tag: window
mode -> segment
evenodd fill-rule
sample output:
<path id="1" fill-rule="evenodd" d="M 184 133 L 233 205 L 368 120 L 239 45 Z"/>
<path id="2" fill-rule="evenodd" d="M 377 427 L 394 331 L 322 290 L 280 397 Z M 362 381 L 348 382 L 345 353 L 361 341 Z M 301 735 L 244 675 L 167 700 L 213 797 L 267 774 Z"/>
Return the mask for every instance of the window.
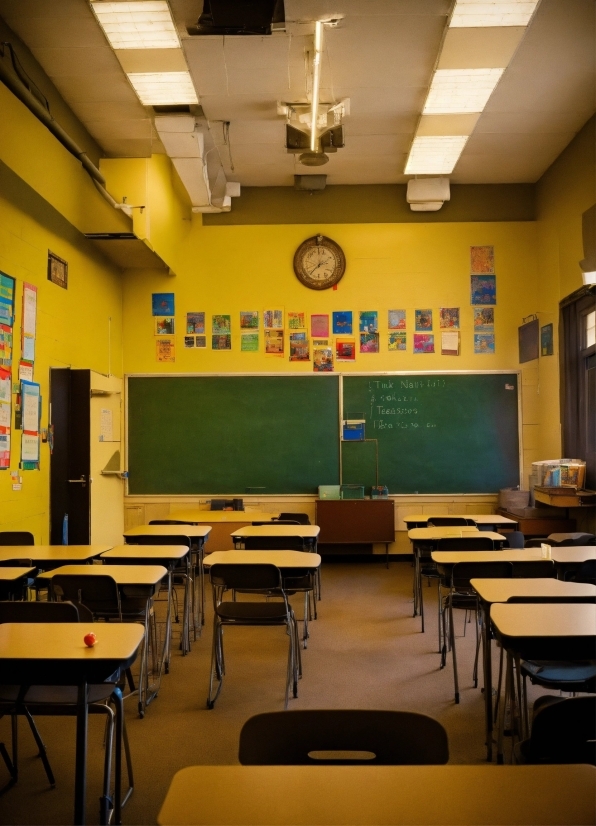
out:
<path id="1" fill-rule="evenodd" d="M 584 329 L 584 350 L 593 347 L 596 343 L 596 310 L 587 313 L 584 317 L 585 328 Z"/>

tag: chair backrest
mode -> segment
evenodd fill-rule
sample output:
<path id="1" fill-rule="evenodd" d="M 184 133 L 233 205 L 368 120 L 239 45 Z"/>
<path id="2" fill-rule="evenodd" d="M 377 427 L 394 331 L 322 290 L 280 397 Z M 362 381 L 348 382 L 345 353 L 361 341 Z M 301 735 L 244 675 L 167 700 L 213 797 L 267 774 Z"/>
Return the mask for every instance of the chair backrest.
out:
<path id="1" fill-rule="evenodd" d="M 437 516 L 428 520 L 427 524 L 429 527 L 450 526 L 462 526 L 475 525 L 475 522 L 464 517 L 450 517 L 448 516 L 442 517 Z"/>
<path id="2" fill-rule="evenodd" d="M 243 765 L 344 765 L 348 764 L 385 765 L 429 765 L 447 763 L 449 755 L 447 735 L 442 725 L 431 717 L 411 712 L 363 710 L 302 710 L 260 714 L 249 719 L 240 731 L 239 760 Z M 346 752 L 346 760 L 336 752 Z M 317 752 L 322 753 L 317 759 Z"/>
<path id="3" fill-rule="evenodd" d="M 274 564 L 256 564 L 215 564 L 210 567 L 210 580 L 213 586 L 229 590 L 262 591 L 281 590 L 282 583 L 280 570 Z"/>
<path id="4" fill-rule="evenodd" d="M 148 524 L 151 525 L 190 525 L 195 524 L 189 521 L 170 519 L 168 520 L 150 520 Z"/>
<path id="5" fill-rule="evenodd" d="M 513 572 L 513 565 L 509 562 L 490 562 L 486 563 L 468 562 L 453 564 L 451 580 L 452 586 L 457 587 L 461 587 L 468 586 L 472 578 L 512 578 Z"/>
<path id="6" fill-rule="evenodd" d="M 32 567 L 32 559 L 22 558 L 14 558 L 6 560 L 0 560 L 0 567 Z"/>
<path id="7" fill-rule="evenodd" d="M 539 560 L 530 562 L 515 562 L 513 568 L 513 574 L 514 578 L 555 578 L 555 564 L 553 560 Z"/>
<path id="8" fill-rule="evenodd" d="M 439 539 L 437 545 L 437 550 L 456 550 L 461 551 L 490 550 L 494 550 L 494 544 L 493 540 L 487 537 L 477 536 L 472 537 L 466 536 L 461 538 L 456 538 L 452 537 Z"/>
<path id="9" fill-rule="evenodd" d="M 311 525 L 310 520 L 308 514 L 302 513 L 280 513 L 278 517 L 272 521 L 278 522 L 286 520 L 289 520 L 293 522 L 298 522 L 298 524 Z"/>
<path id="10" fill-rule="evenodd" d="M 303 540 L 299 537 L 274 537 L 268 536 L 266 537 L 246 537 L 244 541 L 245 550 L 303 550 Z"/>
<path id="11" fill-rule="evenodd" d="M 507 536 L 507 544 L 509 548 L 523 549 L 525 541 L 524 534 L 520 531 L 511 531 Z"/>
<path id="12" fill-rule="evenodd" d="M 545 537 L 546 538 L 534 538 L 526 540 L 524 547 L 529 548 L 535 547 L 539 547 L 543 544 L 554 545 L 555 543 L 551 540 Z"/>
<path id="13" fill-rule="evenodd" d="M 47 623 L 79 622 L 80 618 L 77 606 L 71 602 L 19 601 L 12 601 L 8 602 L 0 602 L 0 624 L 9 622 L 28 623 L 42 622 Z M 84 617 L 83 621 L 88 619 Z"/>
<path id="14" fill-rule="evenodd" d="M 588 763 L 596 766 L 596 703 L 593 697 L 570 697 L 542 707 L 534 716 L 528 751 L 528 763 Z"/>
<path id="15" fill-rule="evenodd" d="M 234 498 L 232 499 L 212 499 L 210 505 L 210 510 L 221 510 L 228 509 L 242 511 L 244 510 L 243 498 Z"/>
<path id="16" fill-rule="evenodd" d="M 596 604 L 596 596 L 589 596 L 512 596 L 506 601 L 509 603 L 522 603 L 543 604 L 547 603 L 560 604 L 579 603 Z"/>
<path id="17" fill-rule="evenodd" d="M 95 615 L 105 616 L 105 615 L 121 617 L 120 597 L 116 581 L 109 575 L 82 574 L 72 575 L 56 574 L 50 581 L 50 596 L 53 600 L 60 601 L 80 602 L 84 605 Z"/>
<path id="18" fill-rule="evenodd" d="M 30 546 L 34 545 L 34 537 L 32 533 L 25 531 L 4 531 L 0 533 L 0 546 L 11 546 L 15 545 Z"/>
<path id="19" fill-rule="evenodd" d="M 278 519 L 274 521 L 274 525 L 297 525 L 301 524 L 298 520 L 289 520 L 291 519 L 284 520 Z M 273 524 L 272 521 L 257 521 L 252 523 L 253 526 L 260 526 Z"/>
<path id="20" fill-rule="evenodd" d="M 572 577 L 573 581 L 578 582 L 596 585 L 596 559 L 590 559 L 583 562 Z"/>
<path id="21" fill-rule="evenodd" d="M 137 535 L 125 537 L 126 544 L 139 545 L 183 545 L 190 548 L 192 543 L 190 538 L 182 535 Z"/>

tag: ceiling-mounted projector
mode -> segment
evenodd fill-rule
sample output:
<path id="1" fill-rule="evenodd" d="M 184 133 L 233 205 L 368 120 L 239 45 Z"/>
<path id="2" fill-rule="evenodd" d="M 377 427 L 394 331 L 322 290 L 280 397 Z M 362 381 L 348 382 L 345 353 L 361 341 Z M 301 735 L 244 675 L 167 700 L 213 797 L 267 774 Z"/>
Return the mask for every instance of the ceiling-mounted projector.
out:
<path id="1" fill-rule="evenodd" d="M 444 202 L 450 200 L 450 190 L 449 179 L 445 177 L 439 177 L 435 178 L 409 179 L 407 189 L 407 201 L 410 205 L 411 211 L 438 211 L 442 206 Z"/>

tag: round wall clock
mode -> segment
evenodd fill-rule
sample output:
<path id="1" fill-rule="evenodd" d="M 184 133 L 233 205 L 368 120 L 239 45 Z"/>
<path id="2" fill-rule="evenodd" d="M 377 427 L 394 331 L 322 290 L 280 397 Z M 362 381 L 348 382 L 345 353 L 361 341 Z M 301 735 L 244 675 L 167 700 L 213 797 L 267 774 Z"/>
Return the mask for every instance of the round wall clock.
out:
<path id="1" fill-rule="evenodd" d="M 345 256 L 340 246 L 328 237 L 322 235 L 318 235 L 307 239 L 297 248 L 293 261 L 294 271 L 298 279 L 308 288 L 318 290 L 327 289 L 337 284 L 344 275 L 346 264 Z"/>

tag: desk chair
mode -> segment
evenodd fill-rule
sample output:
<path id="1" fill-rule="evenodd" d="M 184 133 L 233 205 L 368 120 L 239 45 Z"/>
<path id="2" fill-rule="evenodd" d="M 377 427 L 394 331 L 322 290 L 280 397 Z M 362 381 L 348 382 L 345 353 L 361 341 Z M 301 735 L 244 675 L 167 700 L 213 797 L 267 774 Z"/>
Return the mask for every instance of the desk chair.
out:
<path id="1" fill-rule="evenodd" d="M 266 521 L 268 522 L 262 521 L 257 521 L 251 522 L 252 526 L 258 526 L 271 525 L 274 521 L 276 525 L 297 525 L 302 524 L 298 521 L 289 519 L 285 520 L 277 519 L 276 520 Z"/>
<path id="2" fill-rule="evenodd" d="M 133 772 L 128 738 L 126 729 L 121 689 L 115 680 L 89 687 L 89 713 L 106 715 L 106 728 L 103 789 L 100 801 L 100 824 L 109 824 L 113 809 L 114 823 L 121 824 L 121 811 L 134 789 Z M 0 750 L 11 775 L 12 783 L 18 781 L 18 740 L 17 719 L 19 715 L 25 716 L 33 734 L 50 786 L 55 787 L 55 781 L 48 757 L 46 748 L 34 722 L 33 716 L 77 716 L 77 686 L 24 686 L 0 685 L 0 716 L 10 713 L 12 720 L 12 758 L 9 757 L 2 743 Z M 0 602 L 0 623 L 13 622 L 87 622 L 93 619 L 91 613 L 82 605 L 69 602 Z M 121 785 L 122 763 L 122 745 L 124 748 L 129 788 L 123 798 Z M 114 795 L 111 794 L 111 764 L 114 727 L 116 732 L 115 771 L 115 782 Z"/>
<path id="3" fill-rule="evenodd" d="M 541 547 L 542 544 L 547 544 L 553 546 L 557 543 L 545 537 L 543 538 L 534 538 L 526 540 L 524 547 L 528 548 Z"/>
<path id="4" fill-rule="evenodd" d="M 506 538 L 508 547 L 514 549 L 523 549 L 525 546 L 525 541 L 524 534 L 520 531 L 516 531 L 509 532 Z"/>
<path id="5" fill-rule="evenodd" d="M 547 559 L 529 562 L 515 562 L 513 566 L 513 578 L 556 578 L 555 564 L 553 560 L 548 560 Z"/>
<path id="6" fill-rule="evenodd" d="M 0 583 L 0 600 L 11 600 L 20 601 L 29 599 L 29 589 L 33 587 L 35 583 L 34 575 L 17 580 L 17 582 L 12 582 Z M 0 567 L 20 567 L 33 568 L 32 560 L 25 558 L 15 558 L 8 560 L 0 560 Z"/>
<path id="7" fill-rule="evenodd" d="M 595 742 L 596 722 L 596 703 L 594 697 L 575 697 L 571 698 L 549 697 L 541 697 L 535 702 L 532 729 L 529 739 L 517 744 L 514 750 L 515 763 L 547 764 L 586 763 L 596 766 L 596 746 Z"/>
<path id="8" fill-rule="evenodd" d="M 309 525 L 311 524 L 308 514 L 302 513 L 287 513 L 280 513 L 278 517 L 273 517 L 271 521 L 278 523 L 282 522 L 282 524 L 284 520 L 289 520 L 292 522 L 297 522 L 298 524 Z"/>
<path id="9" fill-rule="evenodd" d="M 427 523 L 428 527 L 458 526 L 475 526 L 476 522 L 474 520 L 463 517 L 452 517 L 448 516 L 442 517 L 436 516 L 429 519 Z"/>
<path id="10" fill-rule="evenodd" d="M 470 580 L 474 578 L 512 578 L 512 564 L 508 562 L 462 563 L 453 564 L 450 577 L 443 575 L 440 581 L 440 588 L 447 589 L 448 593 L 442 599 L 440 605 L 442 620 L 442 640 L 440 669 L 446 666 L 447 651 L 451 650 L 453 663 L 455 703 L 458 704 L 460 699 L 455 642 L 455 634 L 453 618 L 453 608 L 463 608 L 466 612 L 464 619 L 464 637 L 468 611 L 473 611 L 475 616 L 476 642 L 476 649 L 473 673 L 474 688 L 478 686 L 478 661 L 480 641 L 479 631 L 481 619 L 478 596 L 472 587 Z M 484 629 L 484 633 L 490 633 L 490 629 Z"/>
<path id="11" fill-rule="evenodd" d="M 240 733 L 239 760 L 242 765 L 437 765 L 447 763 L 449 756 L 447 733 L 439 722 L 423 714 L 399 711 L 353 710 L 299 710 L 301 711 L 267 713 L 254 716 L 245 723 Z"/>
<path id="12" fill-rule="evenodd" d="M 2 531 L 0 534 L 0 546 L 16 546 L 14 545 L 30 546 L 34 545 L 34 537 L 32 533 L 25 531 Z"/>
<path id="13" fill-rule="evenodd" d="M 280 570 L 273 564 L 217 564 L 210 567 L 210 579 L 213 593 L 214 617 L 212 654 L 207 707 L 212 710 L 221 690 L 225 669 L 223 646 L 223 626 L 285 626 L 289 637 L 289 644 L 285 696 L 285 708 L 287 708 L 291 686 L 295 698 L 298 692 L 298 679 L 301 674 L 300 647 L 298 642 L 297 627 L 293 611 L 283 588 Z M 240 591 L 277 597 L 282 601 L 275 602 L 250 602 L 222 601 L 225 591 Z M 217 688 L 213 688 L 214 680 L 218 683 Z"/>
<path id="14" fill-rule="evenodd" d="M 565 579 L 576 582 L 596 585 L 596 559 L 590 559 L 583 562 L 575 572 L 571 571 L 565 575 Z"/>

